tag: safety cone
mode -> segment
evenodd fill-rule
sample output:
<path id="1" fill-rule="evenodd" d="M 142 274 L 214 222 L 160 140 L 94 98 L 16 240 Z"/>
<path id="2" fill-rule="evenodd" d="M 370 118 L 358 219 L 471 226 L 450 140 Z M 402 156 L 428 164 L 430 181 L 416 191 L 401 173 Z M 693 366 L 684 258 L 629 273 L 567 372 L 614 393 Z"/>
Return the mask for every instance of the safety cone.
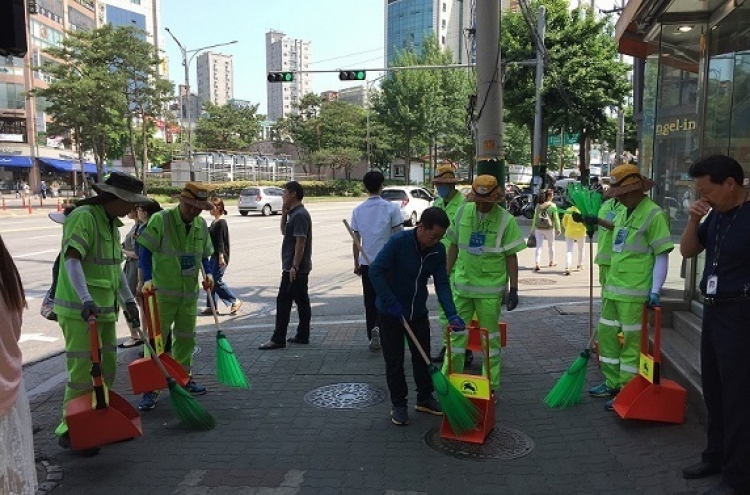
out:
<path id="1" fill-rule="evenodd" d="M 28 205 L 28 213 L 31 214 L 32 214 L 32 209 L 31 200 L 29 200 Z"/>
<path id="2" fill-rule="evenodd" d="M 61 212 L 62 210 L 62 206 L 61 201 L 62 200 L 58 199 L 57 204 L 57 212 Z"/>
<path id="3" fill-rule="evenodd" d="M 2 210 L 7 210 L 5 199 L 6 198 L 2 197 Z"/>

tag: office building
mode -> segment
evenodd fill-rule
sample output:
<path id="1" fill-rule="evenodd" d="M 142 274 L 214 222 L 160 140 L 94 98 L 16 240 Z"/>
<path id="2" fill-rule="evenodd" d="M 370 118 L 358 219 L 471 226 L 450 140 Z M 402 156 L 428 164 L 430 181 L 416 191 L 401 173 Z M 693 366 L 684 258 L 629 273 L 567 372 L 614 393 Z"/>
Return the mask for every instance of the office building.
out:
<path id="1" fill-rule="evenodd" d="M 217 105 L 224 105 L 233 99 L 233 65 L 232 56 L 219 53 L 209 52 L 204 52 L 197 56 L 197 72 L 198 94 L 201 102 L 210 102 Z"/>
<path id="2" fill-rule="evenodd" d="M 368 101 L 367 84 L 354 86 L 340 89 L 338 92 L 338 101 L 348 102 L 367 109 Z"/>
<path id="3" fill-rule="evenodd" d="M 473 38 L 468 35 L 466 30 L 472 28 L 474 21 L 472 17 L 472 0 L 385 0 L 385 40 L 386 62 L 389 67 L 399 52 L 406 50 L 412 50 L 419 53 L 424 39 L 430 36 L 437 36 L 438 43 L 443 48 L 451 49 L 454 63 L 468 63 L 474 59 Z"/>
<path id="4" fill-rule="evenodd" d="M 299 73 L 300 70 L 308 70 L 311 58 L 311 42 L 302 40 L 288 38 L 283 32 L 272 30 L 266 33 L 266 72 L 279 71 L 289 71 L 294 72 L 294 78 L 292 82 L 284 83 L 267 83 L 267 116 L 269 120 L 273 121 L 283 118 L 296 111 L 296 107 L 301 97 L 310 92 L 312 87 L 310 75 L 306 73 Z"/>

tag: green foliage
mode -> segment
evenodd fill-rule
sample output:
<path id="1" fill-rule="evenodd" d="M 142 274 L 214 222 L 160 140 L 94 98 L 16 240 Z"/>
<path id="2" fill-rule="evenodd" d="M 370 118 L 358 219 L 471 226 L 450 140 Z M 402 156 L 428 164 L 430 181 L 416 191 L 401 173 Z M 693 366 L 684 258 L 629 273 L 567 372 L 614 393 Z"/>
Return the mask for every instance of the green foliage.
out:
<path id="1" fill-rule="evenodd" d="M 361 181 L 337 180 L 327 181 L 304 181 L 300 182 L 304 189 L 306 197 L 356 197 L 364 194 L 364 188 Z M 286 181 L 233 181 L 235 182 L 214 183 L 214 194 L 227 198 L 237 198 L 242 190 L 248 187 L 273 185 L 282 187 Z M 171 185 L 171 180 L 149 177 L 147 181 L 149 194 L 166 196 L 170 197 L 178 195 L 181 191 L 181 187 Z"/>
<path id="2" fill-rule="evenodd" d="M 203 106 L 204 113 L 198 121 L 195 135 L 196 147 L 201 150 L 243 151 L 255 141 L 260 131 L 262 116 L 257 113 L 258 105 L 256 104 L 249 107 L 238 107 L 232 104 L 216 105 L 210 102 L 205 102 Z"/>

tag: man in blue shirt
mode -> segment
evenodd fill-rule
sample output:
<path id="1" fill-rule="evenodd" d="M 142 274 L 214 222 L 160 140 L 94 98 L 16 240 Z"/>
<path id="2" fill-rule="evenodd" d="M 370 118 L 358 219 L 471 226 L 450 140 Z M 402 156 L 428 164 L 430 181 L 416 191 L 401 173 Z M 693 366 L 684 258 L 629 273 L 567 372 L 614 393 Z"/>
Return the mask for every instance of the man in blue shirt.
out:
<path id="1" fill-rule="evenodd" d="M 369 270 L 370 278 L 376 293 L 376 304 L 379 314 L 382 350 L 386 365 L 386 375 L 392 403 L 391 420 L 396 425 L 408 425 L 407 396 L 408 390 L 404 373 L 404 338 L 406 334 L 403 319 L 407 321 L 424 351 L 430 355 L 430 329 L 427 305 L 427 281 L 432 276 L 439 301 L 451 325 L 462 330 L 465 326 L 455 308 L 447 274 L 445 247 L 440 242 L 450 223 L 445 211 L 432 206 L 423 212 L 420 221 L 415 229 L 394 234 L 379 253 Z M 427 364 L 422 358 L 411 339 L 407 339 L 412 356 L 413 373 L 417 388 L 416 411 L 442 416 L 440 406 L 432 395 L 434 391 Z"/>

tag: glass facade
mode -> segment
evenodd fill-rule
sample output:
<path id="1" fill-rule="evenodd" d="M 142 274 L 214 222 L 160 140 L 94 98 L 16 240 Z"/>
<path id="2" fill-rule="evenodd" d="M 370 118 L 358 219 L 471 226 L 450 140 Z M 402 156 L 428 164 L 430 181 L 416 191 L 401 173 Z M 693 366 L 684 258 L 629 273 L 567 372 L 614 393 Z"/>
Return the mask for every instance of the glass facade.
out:
<path id="1" fill-rule="evenodd" d="M 110 5 L 106 5 L 106 15 L 108 23 L 109 23 L 115 26 L 134 26 L 141 30 L 146 30 L 146 19 L 144 15 Z"/>
<path id="2" fill-rule="evenodd" d="M 387 65 L 391 65 L 393 59 L 402 51 L 406 49 L 412 49 L 419 54 L 423 40 L 427 37 L 433 35 L 434 6 L 435 2 L 431 0 L 389 0 L 386 13 L 387 33 L 386 45 L 387 51 Z"/>

